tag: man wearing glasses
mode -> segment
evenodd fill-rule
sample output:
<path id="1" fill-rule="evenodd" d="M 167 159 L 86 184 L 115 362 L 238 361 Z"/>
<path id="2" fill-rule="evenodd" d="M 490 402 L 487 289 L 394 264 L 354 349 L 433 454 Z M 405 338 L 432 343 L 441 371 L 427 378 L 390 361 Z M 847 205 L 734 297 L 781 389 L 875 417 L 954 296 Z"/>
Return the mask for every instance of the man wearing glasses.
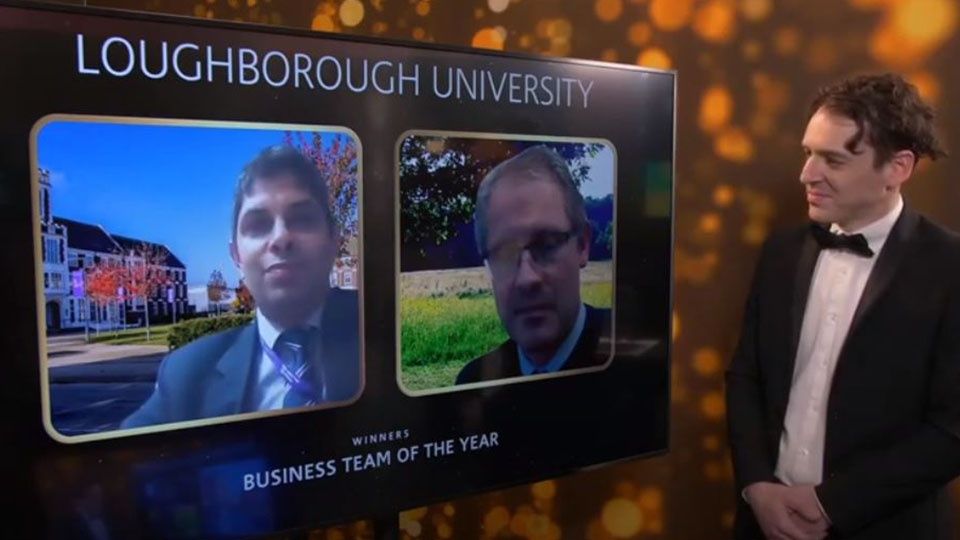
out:
<path id="1" fill-rule="evenodd" d="M 457 385 L 597 366 L 609 360 L 610 311 L 583 304 L 580 294 L 580 270 L 588 264 L 591 234 L 582 198 L 563 159 L 555 151 L 537 145 L 501 163 L 486 175 L 479 186 L 475 216 L 475 233 L 479 250 L 490 273 L 498 315 L 510 338 L 494 350 L 468 363 L 458 374 Z"/>

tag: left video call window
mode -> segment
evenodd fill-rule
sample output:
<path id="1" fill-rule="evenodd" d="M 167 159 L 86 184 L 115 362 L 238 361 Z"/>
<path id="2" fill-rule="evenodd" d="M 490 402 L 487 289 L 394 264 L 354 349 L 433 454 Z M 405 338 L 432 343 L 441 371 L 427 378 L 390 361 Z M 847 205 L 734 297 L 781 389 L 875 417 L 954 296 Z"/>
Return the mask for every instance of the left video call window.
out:
<path id="1" fill-rule="evenodd" d="M 31 145 L 39 337 L 44 426 L 51 438 L 69 443 L 346 406 L 359 399 L 364 387 L 361 253 L 361 140 L 345 127 L 57 115 L 40 119 L 32 130 Z"/>

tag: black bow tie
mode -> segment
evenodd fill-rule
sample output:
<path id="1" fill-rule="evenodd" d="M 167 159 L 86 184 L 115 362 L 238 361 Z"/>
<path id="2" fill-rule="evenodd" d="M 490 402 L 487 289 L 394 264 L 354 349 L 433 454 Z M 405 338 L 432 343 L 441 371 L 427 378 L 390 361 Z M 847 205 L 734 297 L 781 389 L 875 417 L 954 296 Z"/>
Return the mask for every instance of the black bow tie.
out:
<path id="1" fill-rule="evenodd" d="M 861 234 L 848 235 L 844 234 L 836 234 L 817 224 L 811 224 L 811 231 L 814 238 L 822 249 L 832 249 L 847 250 L 857 255 L 869 258 L 875 253 L 871 250 L 865 237 Z"/>

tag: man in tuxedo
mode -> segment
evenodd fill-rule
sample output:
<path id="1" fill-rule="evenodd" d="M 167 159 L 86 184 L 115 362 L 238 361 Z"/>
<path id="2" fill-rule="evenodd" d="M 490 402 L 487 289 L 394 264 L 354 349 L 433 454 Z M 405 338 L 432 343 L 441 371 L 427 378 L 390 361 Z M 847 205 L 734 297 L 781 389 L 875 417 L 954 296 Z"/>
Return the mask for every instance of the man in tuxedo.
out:
<path id="1" fill-rule="evenodd" d="M 327 181 L 313 163 L 292 146 L 276 146 L 265 149 L 242 171 L 235 190 L 232 235 L 229 252 L 258 306 L 253 324 L 207 336 L 169 354 L 162 362 L 154 392 L 142 406 L 122 423 L 123 429 L 258 411 L 317 406 L 350 400 L 360 394 L 362 375 L 359 353 L 359 306 L 356 292 L 329 288 L 329 274 L 338 249 L 338 230 L 329 208 Z"/>
<path id="2" fill-rule="evenodd" d="M 493 168 L 482 180 L 478 190 L 474 224 L 478 248 L 490 273 L 498 315 L 510 338 L 494 350 L 468 363 L 459 373 L 456 383 L 463 384 L 603 365 L 610 357 L 610 310 L 596 308 L 582 303 L 580 295 L 580 269 L 588 264 L 591 234 L 582 198 L 563 159 L 554 151 L 542 146 L 527 149 Z"/>
<path id="3" fill-rule="evenodd" d="M 734 537 L 741 539 L 948 539 L 951 509 L 944 485 L 960 473 L 960 238 L 904 206 L 900 192 L 922 156 L 935 159 L 943 154 L 933 132 L 933 112 L 899 75 L 859 76 L 822 89 L 813 104 L 802 144 L 806 159 L 800 175 L 812 224 L 771 236 L 764 246 L 754 275 L 740 342 L 726 376 L 729 435 L 739 495 Z"/>

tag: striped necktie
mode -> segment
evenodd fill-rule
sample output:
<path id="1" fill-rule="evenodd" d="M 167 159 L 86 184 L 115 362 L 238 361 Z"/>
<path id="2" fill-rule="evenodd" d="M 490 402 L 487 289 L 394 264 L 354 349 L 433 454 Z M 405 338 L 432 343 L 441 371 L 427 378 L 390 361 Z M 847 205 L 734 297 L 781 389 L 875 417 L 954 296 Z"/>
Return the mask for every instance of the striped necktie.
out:
<path id="1" fill-rule="evenodd" d="M 282 362 L 281 374 L 290 386 L 284 398 L 283 403 L 283 408 L 309 406 L 317 403 L 317 395 L 312 389 L 313 375 L 310 346 L 310 334 L 306 329 L 294 328 L 283 332 L 278 338 L 274 347 Z"/>

